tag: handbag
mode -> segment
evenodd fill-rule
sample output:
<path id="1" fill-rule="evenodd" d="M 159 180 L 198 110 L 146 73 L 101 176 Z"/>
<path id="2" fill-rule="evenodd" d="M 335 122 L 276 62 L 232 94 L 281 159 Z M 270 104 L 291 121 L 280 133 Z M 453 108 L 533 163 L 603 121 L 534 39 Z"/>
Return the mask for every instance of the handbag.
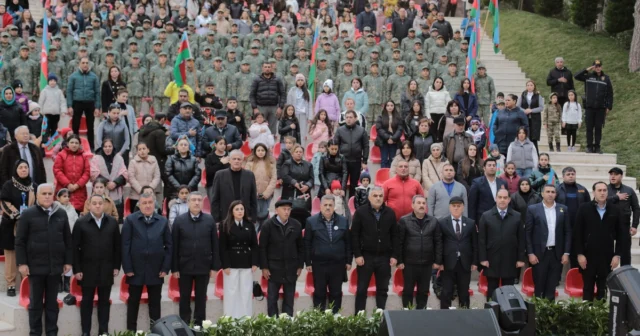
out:
<path id="1" fill-rule="evenodd" d="M 298 190 L 294 191 L 294 195 L 292 201 L 292 210 L 295 209 L 303 209 L 307 211 L 311 210 L 310 209 L 309 203 L 307 197 L 299 197 L 299 195 L 297 195 L 297 191 Z"/>

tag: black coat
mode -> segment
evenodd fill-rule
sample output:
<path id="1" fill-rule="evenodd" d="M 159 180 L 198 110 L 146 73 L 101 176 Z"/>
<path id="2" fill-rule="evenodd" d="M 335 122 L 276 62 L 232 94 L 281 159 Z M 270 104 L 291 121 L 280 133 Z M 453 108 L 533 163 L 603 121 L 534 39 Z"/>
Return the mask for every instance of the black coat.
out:
<path id="1" fill-rule="evenodd" d="M 312 266 L 315 264 L 340 264 L 351 265 L 353 257 L 351 246 L 351 240 L 349 226 L 348 222 L 346 218 L 337 214 L 333 214 L 332 235 L 330 239 L 322 213 L 319 213 L 308 218 L 306 222 L 304 239 L 305 247 L 305 262 L 307 266 Z"/>
<path id="2" fill-rule="evenodd" d="M 377 132 L 377 136 L 375 141 L 375 145 L 381 148 L 383 144 L 386 144 L 389 139 L 393 140 L 395 145 L 399 147 L 399 145 L 403 132 L 403 123 L 402 119 L 394 117 L 392 121 L 391 127 L 393 131 L 392 133 L 388 131 L 389 127 L 389 118 L 385 118 L 384 119 L 382 115 L 377 118 L 375 125 Z"/>
<path id="3" fill-rule="evenodd" d="M 435 142 L 433 137 L 429 132 L 426 136 L 422 136 L 420 133 L 414 133 L 413 137 L 409 138 L 413 146 L 413 151 L 417 160 L 421 163 L 431 155 L 430 148 L 431 150 L 431 145 Z"/>
<path id="4" fill-rule="evenodd" d="M 595 71 L 590 73 L 585 69 L 574 76 L 576 80 L 585 82 L 585 94 L 583 106 L 587 109 L 612 109 L 614 96 L 613 89 L 609 76 L 602 72 L 599 77 Z"/>
<path id="5" fill-rule="evenodd" d="M 493 195 L 486 176 L 482 176 L 473 180 L 471 188 L 468 197 L 468 205 L 469 203 L 468 212 L 469 218 L 477 221 L 482 214 L 493 207 L 495 207 L 495 195 Z M 507 189 L 507 183 L 503 180 L 497 177 L 495 178 L 497 190 L 502 189 Z"/>
<path id="6" fill-rule="evenodd" d="M 474 221 L 466 217 L 462 216 L 460 221 L 461 231 L 461 235 L 459 239 L 456 234 L 451 215 L 443 218 L 438 219 L 442 235 L 443 245 L 443 265 L 445 270 L 454 270 L 458 260 L 458 251 L 459 253 L 459 259 L 464 269 L 470 271 L 472 265 L 478 266 L 478 239 L 476 226 Z"/>
<path id="7" fill-rule="evenodd" d="M 301 143 L 300 138 L 300 127 L 299 123 L 296 119 L 288 118 L 284 119 L 284 118 L 279 120 L 278 134 L 279 132 L 280 136 L 281 143 L 284 143 L 284 136 L 291 136 L 296 139 L 297 143 Z M 292 123 L 296 125 L 295 129 L 291 128 Z"/>
<path id="8" fill-rule="evenodd" d="M 223 164 L 221 161 L 221 159 L 228 156 L 227 152 L 221 157 L 216 154 L 215 151 L 213 151 L 207 155 L 205 161 L 206 185 L 207 188 L 213 186 L 213 183 L 216 173 L 221 170 L 229 168 L 229 163 Z"/>
<path id="9" fill-rule="evenodd" d="M 27 265 L 31 275 L 62 275 L 64 265 L 72 265 L 73 253 L 72 239 L 68 219 L 66 212 L 54 203 L 50 215 L 38 205 L 31 206 L 22 213 L 17 230 L 15 242 L 16 260 L 17 265 Z"/>
<path id="10" fill-rule="evenodd" d="M 562 97 L 567 98 L 568 92 L 570 90 L 575 90 L 572 72 L 568 68 L 564 67 L 561 69 L 554 67 L 549 73 L 546 81 L 547 85 L 551 87 L 551 91 L 557 93 L 558 97 Z M 564 83 L 557 80 L 561 78 L 567 79 L 567 82 Z"/>
<path id="11" fill-rule="evenodd" d="M 14 142 L 9 145 L 4 147 L 2 151 L 2 155 L 0 157 L 0 185 L 9 180 L 12 175 L 15 168 L 15 162 L 21 158 L 18 142 Z M 43 161 L 42 152 L 35 144 L 28 143 L 28 147 L 32 157 L 34 177 L 32 175 L 32 181 L 37 185 L 42 184 L 47 182 L 47 177 Z"/>
<path id="12" fill-rule="evenodd" d="M 538 141 L 540 138 L 542 123 L 542 113 L 531 113 L 527 116 L 528 120 L 529 128 L 528 138 L 532 141 Z M 520 107 L 524 110 L 529 109 L 527 108 L 534 109 L 540 107 L 538 103 L 540 94 L 536 92 L 533 95 L 531 99 L 531 104 L 527 100 L 527 91 L 525 90 L 521 95 L 519 102 L 520 102 Z"/>
<path id="13" fill-rule="evenodd" d="M 231 268 L 234 269 L 250 268 L 253 266 L 259 267 L 259 250 L 255 226 L 251 223 L 243 222 L 241 227 L 234 223 L 228 233 L 221 225 L 220 230 L 220 256 L 223 269 Z"/>
<path id="14" fill-rule="evenodd" d="M 228 114 L 227 121 L 228 125 L 232 125 L 237 129 L 241 137 L 241 141 L 245 141 L 247 137 L 247 127 L 245 121 L 244 114 L 243 116 L 243 111 L 235 110 L 227 110 L 227 116 Z M 235 120 L 239 116 L 240 121 Z"/>
<path id="15" fill-rule="evenodd" d="M 243 143 L 242 139 L 238 130 L 235 126 L 228 124 L 220 131 L 216 125 L 209 126 L 205 131 L 201 143 L 200 142 L 201 147 L 199 151 L 198 157 L 206 157 L 206 155 L 212 151 L 211 145 L 217 137 L 221 136 L 225 138 L 227 145 L 231 145 L 232 149 L 239 149 L 242 147 Z"/>
<path id="16" fill-rule="evenodd" d="M 527 216 L 528 206 L 536 204 L 542 202 L 541 196 L 531 189 L 530 194 L 528 201 L 525 201 L 524 197 L 518 192 L 516 192 L 511 195 L 511 200 L 509 206 L 514 210 L 520 213 L 523 225 Z"/>
<path id="17" fill-rule="evenodd" d="M 251 107 L 255 109 L 259 106 L 276 106 L 280 108 L 284 108 L 287 94 L 282 80 L 273 73 L 270 78 L 266 78 L 262 73 L 260 76 L 256 76 L 253 81 L 250 92 L 250 99 Z"/>
<path id="18" fill-rule="evenodd" d="M 397 233 L 397 225 L 395 212 L 390 207 L 383 205 L 380 210 L 380 219 L 377 221 L 373 208 L 370 204 L 366 204 L 357 208 L 353 218 L 351 230 L 353 252 L 355 257 L 361 257 L 365 254 L 369 254 L 393 257 L 397 259 L 397 257 L 401 252 L 397 245 L 398 241 L 395 237 Z"/>
<path id="19" fill-rule="evenodd" d="M 590 265 L 597 265 L 596 262 L 609 264 L 614 255 L 622 257 L 629 253 L 630 249 L 629 242 L 629 223 L 624 221 L 620 209 L 610 202 L 606 202 L 606 210 L 602 220 L 597 210 L 597 203 L 593 201 L 591 202 L 582 204 L 579 209 L 576 221 L 573 226 L 573 248 L 576 255 L 584 255 L 587 259 L 587 268 Z"/>
<path id="20" fill-rule="evenodd" d="M 417 265 L 423 265 L 442 264 L 443 248 L 442 232 L 438 221 L 435 217 L 425 214 L 424 223 L 424 227 L 421 227 L 419 221 L 413 212 L 400 218 L 398 223 L 396 236 L 399 253 L 398 260 L 399 265 L 403 263 Z"/>
<path id="21" fill-rule="evenodd" d="M 501 278 L 517 278 L 519 273 L 516 267 L 517 261 L 524 262 L 526 259 L 525 249 L 526 247 L 525 236 L 525 231 L 520 218 L 520 214 L 508 207 L 504 220 L 501 217 L 496 206 L 481 215 L 478 228 L 478 256 L 480 262 L 489 261 L 489 267 L 484 269 L 484 275 L 488 277 Z"/>
<path id="22" fill-rule="evenodd" d="M 344 126 L 340 126 L 336 131 L 334 138 L 339 147 L 339 153 L 343 155 L 348 162 L 360 162 L 367 163 L 369 154 L 369 137 L 366 131 L 363 127 L 357 125 L 351 126 L 346 125 Z"/>
<path id="23" fill-rule="evenodd" d="M 332 158 L 328 154 L 323 156 L 320 160 L 319 172 L 319 176 L 321 184 L 322 190 L 330 189 L 331 183 L 335 180 L 340 181 L 342 189 L 346 191 L 347 187 L 347 163 L 343 156 L 339 154 Z"/>
<path id="24" fill-rule="evenodd" d="M 80 283 L 81 286 L 88 287 L 93 287 L 112 286 L 114 281 L 113 270 L 120 270 L 121 264 L 121 237 L 118 222 L 112 217 L 104 214 L 99 229 L 95 220 L 90 213 L 79 218 L 74 225 L 73 234 L 73 270 L 74 274 L 83 273 L 83 278 Z"/>
<path id="25" fill-rule="evenodd" d="M 227 213 L 231 203 L 235 200 L 234 184 L 231 170 L 230 168 L 219 171 L 214 178 L 211 205 L 212 215 L 216 223 L 223 221 Z M 255 177 L 252 171 L 242 169 L 241 172 L 239 193 L 250 221 L 255 221 L 257 217 L 257 193 Z"/>
<path id="26" fill-rule="evenodd" d="M 308 186 L 309 188 L 306 194 L 309 194 L 314 185 L 314 177 L 313 166 L 308 161 L 302 160 L 298 163 L 293 159 L 286 162 L 282 167 L 282 171 L 281 178 L 283 179 L 282 190 L 282 199 L 292 199 L 303 194 L 294 187 L 297 182 Z"/>
<path id="27" fill-rule="evenodd" d="M 413 21 L 408 18 L 403 19 L 397 18 L 393 20 L 392 25 L 392 29 L 393 37 L 397 38 L 401 43 L 403 39 L 408 36 L 409 29 L 411 29 L 413 24 Z"/>
<path id="28" fill-rule="evenodd" d="M 101 88 L 101 107 L 103 113 L 108 113 L 111 104 L 116 103 L 117 94 L 118 90 L 122 89 L 126 89 L 126 83 L 119 81 L 115 82 L 110 79 L 103 81 Z"/>
<path id="29" fill-rule="evenodd" d="M 261 266 L 263 270 L 267 269 L 270 271 L 272 280 L 278 283 L 284 283 L 295 284 L 298 276 L 296 271 L 303 268 L 304 262 L 304 244 L 302 236 L 302 225 L 296 220 L 290 217 L 286 225 L 282 225 L 277 218 L 277 216 L 274 216 L 263 224 L 260 234 L 260 238 L 259 242 Z"/>
<path id="30" fill-rule="evenodd" d="M 541 261 L 546 249 L 549 231 L 543 202 L 530 206 L 527 212 L 525 224 L 526 248 L 527 254 L 534 254 Z M 560 260 L 564 254 L 571 252 L 571 243 L 572 235 L 569 214 L 566 206 L 556 203 L 555 211 L 556 215 L 554 248 L 557 259 Z"/>
<path id="31" fill-rule="evenodd" d="M 170 230 L 167 219 L 154 212 L 151 218 L 148 222 L 139 210 L 125 218 L 122 229 L 122 267 L 125 274 L 130 273 L 134 273 L 132 277 L 127 277 L 127 283 L 130 285 L 160 285 L 164 283 L 164 279 L 159 277 L 160 272 L 164 272 L 168 274 L 171 268 L 172 248 L 172 239 Z"/>
<path id="32" fill-rule="evenodd" d="M 527 129 L 528 133 L 530 129 L 529 124 L 529 119 L 521 108 L 515 107 L 513 110 L 505 109 L 494 113 L 498 113 L 493 124 L 493 130 L 495 137 L 494 143 L 498 145 L 501 154 L 506 155 L 509 145 L 513 142 L 517 135 L 518 128 L 523 126 Z"/>
<path id="33" fill-rule="evenodd" d="M 154 120 L 140 128 L 138 141 L 146 144 L 149 150 L 149 154 L 155 157 L 159 165 L 159 169 L 163 172 L 165 171 L 165 165 L 167 160 L 167 156 L 173 154 L 173 151 L 167 151 L 166 144 L 166 138 L 167 138 L 165 126 Z"/>
<path id="34" fill-rule="evenodd" d="M 178 272 L 189 275 L 208 275 L 211 270 L 216 270 L 220 269 L 218 238 L 216 225 L 211 215 L 201 212 L 195 221 L 190 212 L 177 216 L 172 227 L 173 245 L 172 268 L 172 272 Z"/>
<path id="35" fill-rule="evenodd" d="M 278 179 L 282 179 L 282 168 L 286 162 L 291 160 L 292 156 L 289 150 L 283 147 L 280 154 L 276 160 L 277 177 Z"/>
<path id="36" fill-rule="evenodd" d="M 166 172 L 170 186 L 175 193 L 180 185 L 187 185 L 192 190 L 197 190 L 201 177 L 201 170 L 195 156 L 189 155 L 183 158 L 179 153 L 177 153 L 169 157 L 165 165 Z"/>

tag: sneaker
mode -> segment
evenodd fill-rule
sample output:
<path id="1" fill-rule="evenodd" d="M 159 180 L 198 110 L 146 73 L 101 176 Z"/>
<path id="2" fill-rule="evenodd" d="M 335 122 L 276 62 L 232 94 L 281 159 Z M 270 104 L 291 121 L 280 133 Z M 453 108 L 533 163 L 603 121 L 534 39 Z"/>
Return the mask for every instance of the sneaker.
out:
<path id="1" fill-rule="evenodd" d="M 11 297 L 15 297 L 16 295 L 16 291 L 15 287 L 9 287 L 7 290 L 7 296 Z"/>

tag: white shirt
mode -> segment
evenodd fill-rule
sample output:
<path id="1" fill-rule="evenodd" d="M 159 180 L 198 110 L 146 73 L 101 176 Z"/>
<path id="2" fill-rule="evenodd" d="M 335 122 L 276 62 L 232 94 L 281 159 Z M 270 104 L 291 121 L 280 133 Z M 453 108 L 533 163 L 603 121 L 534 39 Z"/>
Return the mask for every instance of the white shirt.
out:
<path id="1" fill-rule="evenodd" d="M 497 190 L 497 185 L 496 178 L 495 176 L 492 182 L 488 177 L 487 180 L 487 181 L 490 187 L 493 198 L 494 196 L 494 201 L 495 201 Z"/>
<path id="2" fill-rule="evenodd" d="M 456 220 L 457 220 L 460 226 L 460 234 L 462 231 L 462 217 L 461 217 L 457 219 L 451 215 L 452 225 L 454 232 L 456 232 Z"/>
<path id="3" fill-rule="evenodd" d="M 100 227 L 101 229 L 101 222 L 104 217 L 104 213 L 100 218 L 96 218 L 94 214 L 90 212 L 91 215 L 95 221 L 99 229 Z"/>
<path id="4" fill-rule="evenodd" d="M 555 236 L 556 222 L 556 205 L 555 201 L 551 207 L 547 207 L 547 205 L 543 202 L 543 206 L 544 208 L 548 231 L 548 236 L 546 246 L 549 247 L 555 246 L 556 242 Z"/>

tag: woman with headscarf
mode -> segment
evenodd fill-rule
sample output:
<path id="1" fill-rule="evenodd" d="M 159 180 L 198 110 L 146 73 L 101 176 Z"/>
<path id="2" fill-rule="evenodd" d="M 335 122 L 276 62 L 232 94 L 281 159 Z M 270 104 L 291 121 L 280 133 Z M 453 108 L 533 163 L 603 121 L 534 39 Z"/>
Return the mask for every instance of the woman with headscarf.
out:
<path id="1" fill-rule="evenodd" d="M 35 185 L 29 175 L 29 165 L 27 161 L 20 159 L 15 164 L 11 179 L 4 183 L 1 190 L 0 197 L 0 206 L 3 212 L 2 219 L 0 226 L 0 244 L 4 251 L 5 260 L 4 265 L 4 274 L 7 285 L 7 296 L 12 297 L 16 295 L 16 277 L 17 271 L 15 251 L 15 230 L 22 211 L 35 203 Z"/>
<path id="2" fill-rule="evenodd" d="M 521 214 L 521 220 L 523 224 L 526 218 L 527 210 L 530 205 L 536 204 L 542 202 L 542 198 L 532 189 L 529 179 L 521 179 L 518 185 L 518 191 L 511 194 L 511 196 L 513 209 L 517 211 Z"/>
<path id="3" fill-rule="evenodd" d="M 102 147 L 97 151 L 95 156 L 91 160 L 90 167 L 91 181 L 93 182 L 99 178 L 103 178 L 107 181 L 105 186 L 108 192 L 108 195 L 115 204 L 118 211 L 118 217 L 123 219 L 123 188 L 128 179 L 128 172 L 124 160 L 121 155 L 114 150 L 113 141 L 109 138 L 105 138 L 102 143 Z"/>
<path id="4" fill-rule="evenodd" d="M 15 92 L 13 88 L 8 86 L 3 89 L 0 104 L 0 123 L 5 126 L 11 135 L 12 137 L 16 128 L 22 125 L 26 125 L 26 113 L 22 109 L 20 105 L 15 101 Z"/>

